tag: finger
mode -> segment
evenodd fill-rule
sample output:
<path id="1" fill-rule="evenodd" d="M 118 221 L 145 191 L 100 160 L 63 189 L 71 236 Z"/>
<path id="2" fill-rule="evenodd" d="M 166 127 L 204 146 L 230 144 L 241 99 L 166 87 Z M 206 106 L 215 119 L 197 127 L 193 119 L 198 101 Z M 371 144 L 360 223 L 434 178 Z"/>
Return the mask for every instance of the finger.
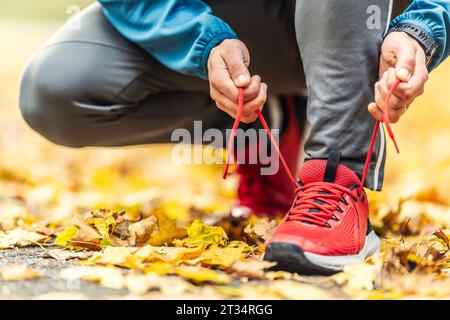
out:
<path id="1" fill-rule="evenodd" d="M 211 98 L 217 103 L 221 103 L 219 104 L 228 110 L 229 110 L 235 114 L 237 113 L 237 102 L 231 100 L 216 89 L 213 87 L 210 88 L 210 92 Z"/>
<path id="2" fill-rule="evenodd" d="M 396 54 L 397 62 L 395 67 L 396 71 L 396 76 L 403 81 L 409 81 L 413 73 L 415 68 L 417 47 L 411 39 L 407 39 L 410 41 L 398 41 L 396 49 Z"/>
<path id="3" fill-rule="evenodd" d="M 216 101 L 216 104 L 219 109 L 223 111 L 229 115 L 233 118 L 236 118 L 237 114 L 236 110 L 231 109 L 221 103 Z"/>
<path id="4" fill-rule="evenodd" d="M 252 114 L 256 112 L 256 110 L 262 110 L 263 107 L 266 102 L 267 98 L 267 84 L 263 83 L 261 83 L 259 93 L 257 97 L 250 101 L 244 104 L 244 115 L 247 115 Z"/>
<path id="5" fill-rule="evenodd" d="M 210 86 L 219 92 L 230 100 L 233 101 L 237 101 L 238 97 L 238 89 L 235 84 L 231 78 L 229 73 L 227 69 L 219 69 L 214 70 L 210 77 Z"/>
<path id="6" fill-rule="evenodd" d="M 386 96 L 388 92 L 387 90 L 388 84 L 388 71 L 386 71 L 382 76 L 380 80 L 375 84 L 375 102 L 379 108 L 383 109 Z"/>
<path id="7" fill-rule="evenodd" d="M 244 101 L 246 102 L 250 101 L 254 99 L 259 96 L 260 91 L 261 77 L 258 75 L 256 75 L 251 77 L 251 82 L 249 86 L 244 89 Z"/>
<path id="8" fill-rule="evenodd" d="M 248 51 L 244 46 L 240 46 L 239 49 L 233 46 L 226 50 L 222 53 L 222 57 L 226 64 L 232 80 L 237 87 L 246 87 L 250 85 L 251 79 L 249 71 L 247 67 L 249 60 L 249 55 Z"/>
<path id="9" fill-rule="evenodd" d="M 378 121 L 382 122 L 383 120 L 383 113 L 381 109 L 379 108 L 375 102 L 369 103 L 368 110 L 373 117 Z"/>
<path id="10" fill-rule="evenodd" d="M 397 110 L 395 109 L 400 109 L 404 108 L 404 106 L 412 102 L 410 99 L 406 99 L 397 95 L 398 87 L 391 96 L 388 103 L 389 103 L 387 108 Z M 387 77 L 387 87 L 385 90 L 386 95 L 391 89 L 394 85 L 398 78 L 397 77 L 394 68 L 389 68 L 387 72 L 388 76 Z M 383 98 L 386 99 L 386 96 Z"/>
<path id="11" fill-rule="evenodd" d="M 385 100 L 388 93 L 389 88 L 388 84 L 390 80 L 388 78 L 396 76 L 389 70 L 383 74 L 383 76 L 375 86 L 376 90 L 375 99 L 376 101 L 368 106 L 368 110 L 374 117 L 376 119 L 383 122 L 384 120 L 383 116 L 385 107 Z M 410 101 L 404 101 L 393 95 L 392 95 L 387 109 L 388 117 L 390 123 L 394 123 L 398 122 L 400 118 L 406 111 L 405 105 Z M 390 107 L 391 105 L 391 100 L 395 104 L 395 108 Z"/>
<path id="12" fill-rule="evenodd" d="M 406 112 L 406 107 L 404 107 L 400 109 L 389 109 L 388 112 L 388 116 L 390 123 L 397 123 L 402 115 Z"/>
<path id="13" fill-rule="evenodd" d="M 254 113 L 247 115 L 243 115 L 241 119 L 241 122 L 246 123 L 244 124 L 249 124 L 254 122 L 256 121 L 258 117 L 256 113 Z"/>
<path id="14" fill-rule="evenodd" d="M 216 101 L 216 106 L 217 104 L 218 108 L 230 115 L 232 118 L 236 118 L 237 114 L 237 113 L 236 109 L 232 109 L 230 108 L 226 105 Z M 254 111 L 253 113 L 241 116 L 241 122 L 248 124 L 253 122 L 256 121 L 257 117 L 258 117 L 256 113 Z"/>
<path id="15" fill-rule="evenodd" d="M 418 50 L 416 57 L 416 66 L 415 71 L 410 80 L 405 83 L 401 83 L 396 91 L 399 96 L 406 100 L 413 100 L 417 97 L 423 94 L 425 86 L 425 84 L 428 80 L 429 76 L 428 70 L 425 63 L 425 56 L 423 51 Z"/>

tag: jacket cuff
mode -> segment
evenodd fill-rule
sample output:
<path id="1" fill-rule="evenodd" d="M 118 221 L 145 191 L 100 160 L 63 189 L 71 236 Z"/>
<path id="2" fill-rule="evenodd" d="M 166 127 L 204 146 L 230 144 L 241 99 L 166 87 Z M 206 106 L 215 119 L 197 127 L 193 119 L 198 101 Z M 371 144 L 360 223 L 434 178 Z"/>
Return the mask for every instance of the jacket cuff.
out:
<path id="1" fill-rule="evenodd" d="M 421 13 L 413 12 L 406 12 L 397 17 L 391 22 L 390 27 L 391 28 L 398 25 L 407 24 L 412 25 L 425 32 L 431 37 L 438 43 L 438 49 L 436 53 L 430 63 L 429 68 L 430 71 L 439 65 L 443 58 L 445 45 L 444 41 L 445 39 L 445 32 L 444 27 L 424 17 Z"/>

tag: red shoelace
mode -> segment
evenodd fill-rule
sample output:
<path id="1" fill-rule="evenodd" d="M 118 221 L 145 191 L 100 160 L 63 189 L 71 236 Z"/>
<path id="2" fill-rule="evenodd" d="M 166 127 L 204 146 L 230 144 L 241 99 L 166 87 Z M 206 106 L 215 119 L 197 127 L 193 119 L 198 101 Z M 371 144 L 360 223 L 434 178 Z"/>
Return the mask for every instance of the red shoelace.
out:
<path id="1" fill-rule="evenodd" d="M 354 190 L 335 184 L 320 182 L 314 182 L 297 188 L 297 197 L 289 213 L 288 220 L 293 221 L 300 221 L 324 227 L 331 227 L 327 222 L 331 219 L 338 221 L 340 218 L 333 213 L 337 210 L 342 213 L 344 212 L 338 203 L 342 202 L 348 204 L 344 197 L 345 193 L 355 199 L 360 195 L 359 189 Z"/>
<path id="2" fill-rule="evenodd" d="M 342 195 L 348 194 L 354 199 L 358 198 L 362 192 L 372 156 L 374 147 L 381 123 L 380 121 L 376 121 L 373 132 L 362 175 L 360 187 L 352 190 L 336 184 L 321 182 L 310 183 L 304 186 L 298 185 L 291 172 L 277 144 L 265 119 L 260 110 L 256 110 L 258 117 L 274 147 L 285 171 L 295 189 L 296 199 L 294 204 L 289 213 L 289 219 L 294 220 L 301 221 L 321 226 L 329 227 L 328 220 L 333 219 L 337 220 L 340 219 L 333 214 L 335 210 L 342 211 L 339 205 L 340 202 L 347 203 Z M 229 140 L 226 162 L 223 178 L 226 179 L 233 149 L 233 144 L 237 129 L 241 120 L 244 104 L 244 89 L 239 87 L 238 104 L 238 109 Z M 387 107 L 392 95 L 402 81 L 398 78 L 386 96 L 383 111 L 383 122 L 398 154 L 399 150 L 394 134 L 390 126 Z"/>

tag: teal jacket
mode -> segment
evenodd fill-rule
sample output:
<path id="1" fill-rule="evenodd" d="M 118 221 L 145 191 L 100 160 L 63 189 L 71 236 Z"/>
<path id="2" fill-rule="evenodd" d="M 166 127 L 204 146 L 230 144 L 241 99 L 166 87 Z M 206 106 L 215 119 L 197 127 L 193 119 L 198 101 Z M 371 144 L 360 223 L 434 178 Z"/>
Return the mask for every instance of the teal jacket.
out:
<path id="1" fill-rule="evenodd" d="M 211 49 L 224 40 L 237 38 L 236 34 L 226 22 L 213 15 L 210 7 L 200 0 L 98 0 L 102 5 L 106 17 L 123 36 L 140 46 L 169 68 L 188 75 L 196 76 L 208 79 L 206 63 Z M 413 24 L 425 31 L 439 43 L 439 49 L 431 64 L 431 69 L 440 64 L 450 53 L 450 0 L 412 0 L 410 6 L 399 16 L 392 21 L 391 26 L 406 23 Z"/>

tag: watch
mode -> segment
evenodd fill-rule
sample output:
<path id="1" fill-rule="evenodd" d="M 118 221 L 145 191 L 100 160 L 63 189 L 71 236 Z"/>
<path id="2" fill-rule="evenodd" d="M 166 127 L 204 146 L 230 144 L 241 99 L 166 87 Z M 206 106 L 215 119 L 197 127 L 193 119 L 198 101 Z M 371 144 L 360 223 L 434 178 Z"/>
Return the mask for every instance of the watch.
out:
<path id="1" fill-rule="evenodd" d="M 425 51 L 426 59 L 426 66 L 428 67 L 430 64 L 439 47 L 437 41 L 426 32 L 426 31 L 415 25 L 406 23 L 403 23 L 390 28 L 385 37 L 389 34 L 393 32 L 404 32 L 414 38 Z"/>

